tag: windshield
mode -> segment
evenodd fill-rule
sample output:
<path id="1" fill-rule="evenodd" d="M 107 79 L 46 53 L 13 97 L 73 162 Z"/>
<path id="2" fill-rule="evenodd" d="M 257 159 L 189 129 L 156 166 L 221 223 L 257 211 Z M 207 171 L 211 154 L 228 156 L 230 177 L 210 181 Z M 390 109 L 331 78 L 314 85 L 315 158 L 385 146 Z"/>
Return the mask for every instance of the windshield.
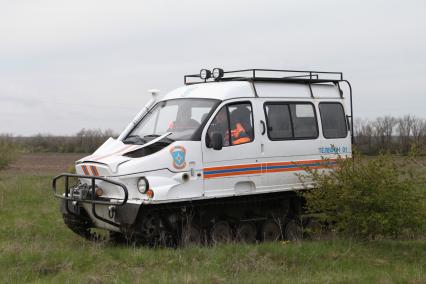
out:
<path id="1" fill-rule="evenodd" d="M 136 126 L 129 134 L 125 140 L 128 143 L 133 143 L 142 144 L 155 138 L 167 133 L 170 133 L 166 139 L 173 140 L 193 140 L 194 136 L 198 129 L 202 126 L 214 107 L 218 101 L 210 99 L 175 99 L 157 103 Z"/>

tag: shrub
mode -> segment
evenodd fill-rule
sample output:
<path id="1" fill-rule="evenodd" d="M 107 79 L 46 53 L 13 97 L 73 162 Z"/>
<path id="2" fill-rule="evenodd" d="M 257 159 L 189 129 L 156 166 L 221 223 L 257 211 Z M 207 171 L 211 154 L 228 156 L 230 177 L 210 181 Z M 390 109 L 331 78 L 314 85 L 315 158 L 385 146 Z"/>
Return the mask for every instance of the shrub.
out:
<path id="1" fill-rule="evenodd" d="M 11 137 L 9 136 L 2 135 L 1 137 L 0 135 L 0 170 L 4 169 L 5 168 L 12 162 L 13 162 L 16 157 L 16 147 L 13 142 Z"/>
<path id="2" fill-rule="evenodd" d="M 425 169 L 412 164 L 409 157 L 403 158 L 387 155 L 381 155 L 368 159 L 356 154 L 354 159 L 339 159 L 337 166 L 329 171 L 313 170 L 306 169 L 307 173 L 298 177 L 304 182 L 312 179 L 316 184 L 315 189 L 306 191 L 302 194 L 306 201 L 306 208 L 309 214 L 315 213 L 319 220 L 328 224 L 339 233 L 352 237 L 374 239 L 384 237 L 391 237 L 395 238 L 413 236 L 419 233 L 424 233 L 426 229 L 426 206 L 425 201 L 426 194 Z"/>
<path id="3" fill-rule="evenodd" d="M 92 153 L 110 137 L 116 137 L 117 135 L 111 130 L 104 130 L 96 129 L 92 130 L 88 129 L 83 129 L 73 136 L 56 136 L 40 134 L 29 137 L 15 137 L 14 141 L 23 149 L 29 152 L 38 152 L 71 153 Z"/>
<path id="4" fill-rule="evenodd" d="M 76 169 L 74 165 L 72 165 L 68 167 L 67 173 L 76 174 Z"/>

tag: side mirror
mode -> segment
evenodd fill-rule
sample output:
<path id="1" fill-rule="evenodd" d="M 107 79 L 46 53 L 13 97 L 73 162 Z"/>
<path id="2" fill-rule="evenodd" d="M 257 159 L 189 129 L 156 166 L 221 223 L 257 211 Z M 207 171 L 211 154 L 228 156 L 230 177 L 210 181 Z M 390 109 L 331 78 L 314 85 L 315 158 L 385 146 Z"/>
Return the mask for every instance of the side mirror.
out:
<path id="1" fill-rule="evenodd" d="M 221 134 L 216 132 L 212 135 L 210 143 L 211 147 L 215 150 L 221 150 L 223 146 L 223 138 Z"/>

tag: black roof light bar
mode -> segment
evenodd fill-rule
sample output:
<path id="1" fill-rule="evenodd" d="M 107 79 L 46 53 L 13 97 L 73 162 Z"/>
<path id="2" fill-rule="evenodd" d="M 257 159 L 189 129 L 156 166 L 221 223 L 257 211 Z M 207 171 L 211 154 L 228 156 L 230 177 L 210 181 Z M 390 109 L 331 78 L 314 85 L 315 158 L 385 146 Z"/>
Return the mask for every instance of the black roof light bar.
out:
<path id="1" fill-rule="evenodd" d="M 292 81 L 297 82 L 325 83 L 328 82 L 335 83 L 343 80 L 343 72 L 337 72 L 317 71 L 309 70 L 290 70 L 268 69 L 248 69 L 225 71 L 219 68 L 214 68 L 210 74 L 218 74 L 218 76 L 212 76 L 207 78 L 202 75 L 206 73 L 207 69 L 202 69 L 199 74 L 184 75 L 184 81 L 185 85 L 209 82 L 228 81 L 265 81 L 288 82 Z"/>

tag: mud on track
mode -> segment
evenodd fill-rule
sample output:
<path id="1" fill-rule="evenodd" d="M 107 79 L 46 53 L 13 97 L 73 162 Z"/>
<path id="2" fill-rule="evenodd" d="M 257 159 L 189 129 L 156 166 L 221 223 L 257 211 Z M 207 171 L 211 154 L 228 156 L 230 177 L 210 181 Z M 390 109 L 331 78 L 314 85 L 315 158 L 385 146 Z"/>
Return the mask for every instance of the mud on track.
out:
<path id="1" fill-rule="evenodd" d="M 19 155 L 14 163 L 2 172 L 6 174 L 18 174 L 55 175 L 64 172 L 68 171 L 70 167 L 74 165 L 75 161 L 87 155 L 83 153 L 74 153 L 70 154 L 66 153 L 38 153 L 34 154 L 23 154 Z"/>

